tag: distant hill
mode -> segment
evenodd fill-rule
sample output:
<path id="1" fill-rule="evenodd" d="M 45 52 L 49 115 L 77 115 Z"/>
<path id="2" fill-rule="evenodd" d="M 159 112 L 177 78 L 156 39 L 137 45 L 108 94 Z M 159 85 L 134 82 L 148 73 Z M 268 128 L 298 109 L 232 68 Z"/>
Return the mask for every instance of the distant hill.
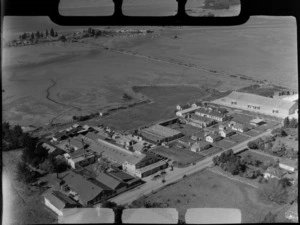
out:
<path id="1" fill-rule="evenodd" d="M 204 7 L 202 8 L 209 9 L 228 9 L 231 7 L 229 6 L 238 5 L 240 4 L 240 0 L 205 0 L 204 5 Z"/>

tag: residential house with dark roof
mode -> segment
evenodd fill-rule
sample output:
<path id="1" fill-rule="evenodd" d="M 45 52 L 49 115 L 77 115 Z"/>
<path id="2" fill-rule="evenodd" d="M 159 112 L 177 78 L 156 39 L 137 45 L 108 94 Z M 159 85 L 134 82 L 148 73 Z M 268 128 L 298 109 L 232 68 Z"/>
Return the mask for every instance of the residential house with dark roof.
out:
<path id="1" fill-rule="evenodd" d="M 190 105 L 189 104 L 181 105 L 178 104 L 176 107 L 177 110 L 179 111 L 184 110 L 190 108 Z"/>
<path id="2" fill-rule="evenodd" d="M 80 207 L 80 204 L 66 195 L 59 191 L 51 190 L 47 190 L 43 195 L 45 205 L 49 208 L 59 216 L 63 216 L 64 214 L 64 209 L 71 208 L 75 208 Z"/>
<path id="3" fill-rule="evenodd" d="M 235 134 L 236 132 L 230 129 L 225 129 L 227 130 L 220 130 L 219 132 L 220 136 L 226 138 L 224 137 L 229 137 Z"/>
<path id="4" fill-rule="evenodd" d="M 212 143 L 213 143 L 222 139 L 222 137 L 217 133 L 213 133 L 206 136 L 206 141 Z"/>
<path id="5" fill-rule="evenodd" d="M 237 131 L 241 132 L 245 132 L 249 130 L 248 124 L 242 119 L 244 118 L 236 117 L 234 118 L 232 118 L 228 125 L 231 129 Z"/>

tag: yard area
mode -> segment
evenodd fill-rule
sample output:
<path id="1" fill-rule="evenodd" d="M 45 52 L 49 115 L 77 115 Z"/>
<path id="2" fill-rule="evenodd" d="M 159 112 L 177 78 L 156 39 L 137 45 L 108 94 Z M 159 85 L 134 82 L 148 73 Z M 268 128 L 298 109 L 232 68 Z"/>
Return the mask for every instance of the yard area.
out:
<path id="1" fill-rule="evenodd" d="M 208 149 L 200 152 L 199 154 L 200 154 L 206 157 L 214 154 L 218 152 L 222 151 L 222 148 L 214 147 L 212 147 Z"/>
<path id="2" fill-rule="evenodd" d="M 237 208 L 241 210 L 242 216 L 242 223 L 259 223 L 269 211 L 274 211 L 278 209 L 278 206 L 272 204 L 268 205 L 258 199 L 258 197 L 256 189 L 252 187 L 239 182 L 230 180 L 224 177 L 214 173 L 206 169 L 202 171 L 185 178 L 182 180 L 172 185 L 166 187 L 161 190 L 147 196 L 145 196 L 133 202 L 133 206 L 138 207 L 143 207 L 144 202 L 157 203 L 161 203 L 163 207 L 167 207 L 176 208 L 179 213 L 179 219 L 183 219 L 187 209 L 190 208 L 202 208 L 206 207 L 217 208 Z"/>
<path id="3" fill-rule="evenodd" d="M 260 134 L 262 132 L 254 129 L 251 130 L 249 130 L 245 132 L 243 133 L 250 136 L 253 137 L 254 137 Z"/>
<path id="4" fill-rule="evenodd" d="M 150 151 L 160 155 L 169 159 L 177 163 L 182 166 L 187 165 L 200 160 L 204 158 L 203 156 L 193 152 L 187 149 L 171 148 L 169 149 L 162 146 L 160 146 L 156 148 L 151 150 Z"/>
<path id="5" fill-rule="evenodd" d="M 199 131 L 201 129 L 187 124 L 180 124 L 176 123 L 174 124 L 168 126 L 168 127 L 179 131 L 185 135 L 186 136 L 190 136 L 195 133 Z"/>
<path id="6" fill-rule="evenodd" d="M 41 194 L 47 189 L 42 188 L 38 189 L 34 187 L 29 187 L 22 183 L 15 180 L 15 176 L 16 166 L 20 158 L 21 150 L 15 150 L 7 152 L 3 152 L 3 177 L 5 177 L 3 184 L 4 190 L 4 211 L 3 218 L 11 224 L 44 224 L 57 223 L 57 216 L 52 212 L 46 208 L 42 202 Z"/>
<path id="7" fill-rule="evenodd" d="M 236 143 L 240 143 L 248 139 L 249 137 L 246 136 L 241 134 L 235 134 L 231 136 L 227 139 L 229 139 L 235 141 Z"/>
<path id="8" fill-rule="evenodd" d="M 261 162 L 268 161 L 273 164 L 275 163 L 275 161 L 273 157 L 271 156 L 267 156 L 262 154 L 256 153 L 254 153 L 256 152 L 251 150 L 247 150 L 238 154 L 242 158 L 246 157 L 247 155 L 251 155 L 253 159 L 261 161 Z"/>
<path id="9" fill-rule="evenodd" d="M 218 141 L 215 143 L 213 144 L 217 147 L 221 147 L 219 148 L 226 149 L 232 147 L 235 145 L 236 145 L 236 143 L 226 140 L 227 139 L 223 139 L 219 141 Z"/>

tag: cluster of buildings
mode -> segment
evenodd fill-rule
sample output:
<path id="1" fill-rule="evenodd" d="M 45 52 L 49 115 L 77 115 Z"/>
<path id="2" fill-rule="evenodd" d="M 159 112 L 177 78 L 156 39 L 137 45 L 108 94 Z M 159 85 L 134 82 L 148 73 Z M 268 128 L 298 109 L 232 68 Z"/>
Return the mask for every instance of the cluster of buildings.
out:
<path id="1" fill-rule="evenodd" d="M 114 131 L 107 127 L 101 126 L 91 127 L 86 125 L 82 126 L 75 124 L 73 126 L 53 134 L 53 136 L 47 140 L 43 140 L 42 146 L 48 150 L 48 153 L 64 159 L 69 164 L 71 168 L 67 175 L 59 178 L 60 190 L 50 190 L 44 195 L 46 205 L 59 215 L 63 214 L 63 209 L 70 207 L 92 206 L 103 201 L 139 185 L 142 183 L 141 178 L 149 176 L 168 167 L 168 163 L 157 156 L 147 151 L 156 145 L 149 142 L 140 136 L 132 134 L 122 134 Z M 103 160 L 109 163 L 109 168 L 102 169 L 100 166 L 98 171 L 91 170 L 88 176 L 75 172 L 81 170 L 86 170 L 91 166 L 99 164 Z M 160 131 L 160 135 L 165 135 L 165 133 Z"/>
<path id="2" fill-rule="evenodd" d="M 59 180 L 59 189 L 55 190 L 54 189 L 50 189 L 43 194 L 44 201 L 45 205 L 51 209 L 58 215 L 63 216 L 66 209 L 71 208 L 90 207 L 135 187 L 143 183 L 139 178 L 131 176 L 123 171 L 117 171 L 101 172 L 97 174 L 93 174 L 89 176 L 83 176 L 79 174 L 74 171 L 70 171 Z"/>

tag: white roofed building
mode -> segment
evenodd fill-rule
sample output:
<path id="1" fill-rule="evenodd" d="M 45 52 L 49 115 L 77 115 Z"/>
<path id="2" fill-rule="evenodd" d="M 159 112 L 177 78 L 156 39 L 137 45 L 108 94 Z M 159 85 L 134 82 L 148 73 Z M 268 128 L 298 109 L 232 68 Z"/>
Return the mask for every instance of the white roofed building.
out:
<path id="1" fill-rule="evenodd" d="M 256 112 L 281 118 L 284 118 L 292 114 L 294 114 L 296 109 L 298 109 L 298 103 L 280 99 L 271 98 L 253 94 L 239 92 L 233 91 L 232 93 L 225 97 L 213 101 L 213 103 L 226 106 L 240 109 L 249 111 Z"/>

